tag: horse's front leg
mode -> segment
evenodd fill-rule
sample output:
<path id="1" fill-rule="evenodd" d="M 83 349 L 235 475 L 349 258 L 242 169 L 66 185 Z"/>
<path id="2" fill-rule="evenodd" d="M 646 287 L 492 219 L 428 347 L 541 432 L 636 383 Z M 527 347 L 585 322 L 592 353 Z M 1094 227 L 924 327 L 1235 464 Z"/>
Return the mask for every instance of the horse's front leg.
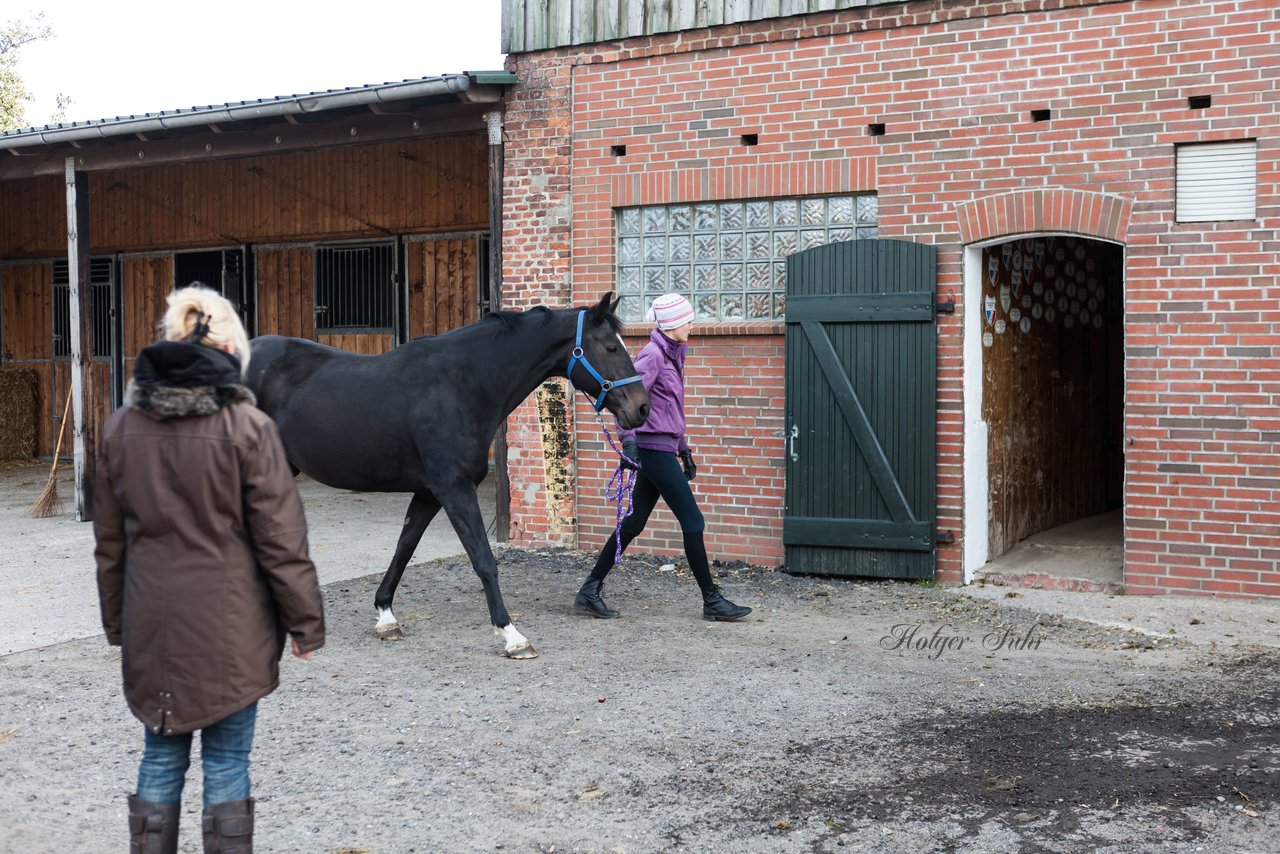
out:
<path id="1" fill-rule="evenodd" d="M 499 586 L 496 562 L 487 538 L 474 484 L 465 482 L 456 486 L 441 498 L 451 522 L 465 549 L 482 584 L 495 633 L 504 639 L 504 654 L 513 659 L 535 659 L 539 655 L 529 641 L 515 628 L 505 607 Z"/>
<path id="2" fill-rule="evenodd" d="M 392 602 L 404 571 L 429 524 L 442 506 L 430 492 L 415 493 L 408 508 L 399 540 L 391 563 L 383 578 L 375 597 L 375 606 L 378 612 L 378 619 L 374 633 L 383 640 L 400 640 L 404 635 L 392 611 Z"/>

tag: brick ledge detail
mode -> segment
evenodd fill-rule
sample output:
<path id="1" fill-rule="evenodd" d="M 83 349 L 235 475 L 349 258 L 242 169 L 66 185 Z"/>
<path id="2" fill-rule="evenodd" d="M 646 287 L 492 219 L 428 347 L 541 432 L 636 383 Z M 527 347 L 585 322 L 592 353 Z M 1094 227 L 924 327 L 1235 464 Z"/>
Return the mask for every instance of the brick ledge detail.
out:
<path id="1" fill-rule="evenodd" d="M 692 332 L 693 337 L 734 336 L 759 336 L 764 337 L 781 336 L 785 334 L 785 323 L 781 321 L 751 322 L 725 322 L 695 323 Z M 625 337 L 642 337 L 647 338 L 652 328 L 652 324 L 624 323 L 621 334 Z"/>

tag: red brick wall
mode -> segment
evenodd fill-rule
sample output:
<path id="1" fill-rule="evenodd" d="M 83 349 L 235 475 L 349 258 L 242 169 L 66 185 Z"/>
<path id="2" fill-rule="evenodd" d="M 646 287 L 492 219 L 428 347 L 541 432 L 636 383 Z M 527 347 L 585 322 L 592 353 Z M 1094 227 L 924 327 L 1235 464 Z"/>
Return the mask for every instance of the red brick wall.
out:
<path id="1" fill-rule="evenodd" d="M 963 525 L 963 248 L 967 242 L 1039 231 L 1077 233 L 1124 242 L 1126 263 L 1126 585 L 1129 592 L 1189 591 L 1235 595 L 1280 595 L 1280 466 L 1274 453 L 1279 434 L 1280 241 L 1275 238 L 1280 180 L 1278 19 L 1273 0 L 1137 0 L 1120 2 L 894 4 L 511 58 L 521 81 L 508 111 L 507 164 L 524 170 L 508 177 L 507 286 L 526 297 L 538 290 L 583 301 L 613 287 L 612 207 L 627 204 L 869 190 L 879 192 L 881 235 L 933 243 L 939 249 L 939 292 L 959 305 L 939 322 L 938 524 L 959 540 L 938 550 L 938 579 L 960 581 Z M 698 483 L 713 557 L 771 562 L 780 558 L 781 429 L 781 337 L 712 337 L 699 334 L 690 355 L 690 411 L 694 443 L 707 463 Z M 1258 139 L 1258 215 L 1255 223 L 1174 223 L 1174 145 L 1245 137 Z M 595 418 L 579 407 L 581 545 L 594 547 L 609 527 Z M 735 483 L 745 422 L 764 434 L 743 483 Z M 571 208 L 573 231 L 539 227 L 548 212 Z M 669 515 L 643 545 L 674 550 Z M 572 123 L 555 123 L 553 95 L 572 107 Z M 721 359 L 745 372 L 737 383 L 721 380 Z M 1211 94 L 1213 107 L 1190 111 L 1187 96 Z M 725 409 L 734 387 L 749 389 L 744 403 Z M 1052 109 L 1050 122 L 1032 123 L 1032 109 Z M 886 124 L 885 136 L 867 136 L 870 121 Z M 742 133 L 758 133 L 759 145 L 741 146 Z M 536 542 L 537 519 L 519 522 Z M 615 144 L 627 145 L 625 158 L 609 154 Z M 744 423 L 723 428 L 722 413 Z"/>
<path id="2" fill-rule="evenodd" d="M 571 108 L 570 68 L 558 61 L 522 67 L 520 85 L 507 95 L 504 120 L 503 309 L 523 310 L 539 304 L 563 308 L 572 302 L 570 283 L 570 149 L 568 144 Z M 555 493 L 555 478 L 547 478 L 547 465 L 572 467 L 572 460 L 544 460 L 544 430 L 556 430 L 557 424 L 544 424 L 536 400 L 532 397 L 512 413 L 507 424 L 508 468 L 510 483 L 511 542 L 574 545 L 572 497 Z"/>

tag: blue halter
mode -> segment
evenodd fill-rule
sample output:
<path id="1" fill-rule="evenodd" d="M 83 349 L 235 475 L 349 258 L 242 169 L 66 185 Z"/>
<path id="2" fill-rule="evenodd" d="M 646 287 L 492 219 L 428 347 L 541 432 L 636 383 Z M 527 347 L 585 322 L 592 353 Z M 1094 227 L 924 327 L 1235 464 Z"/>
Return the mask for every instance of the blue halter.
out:
<path id="1" fill-rule="evenodd" d="M 578 313 L 575 344 L 566 371 L 566 375 L 575 388 L 581 389 L 573 382 L 572 373 L 576 364 L 580 363 L 600 385 L 600 392 L 594 403 L 594 408 L 597 413 L 603 408 L 606 395 L 614 388 L 631 383 L 642 381 L 642 377 L 637 375 L 622 379 L 610 381 L 604 379 L 601 375 L 589 362 L 582 347 L 582 340 L 584 321 L 586 310 L 582 309 Z"/>

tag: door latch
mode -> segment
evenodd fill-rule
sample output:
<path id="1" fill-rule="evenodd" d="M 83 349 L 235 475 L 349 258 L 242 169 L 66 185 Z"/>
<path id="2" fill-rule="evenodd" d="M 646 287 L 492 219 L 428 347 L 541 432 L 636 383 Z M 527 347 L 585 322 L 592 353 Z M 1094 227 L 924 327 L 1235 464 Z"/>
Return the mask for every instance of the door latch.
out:
<path id="1" fill-rule="evenodd" d="M 795 448 L 796 441 L 799 436 L 799 430 L 798 426 L 793 424 L 790 431 L 788 439 L 789 449 L 789 455 L 792 462 L 799 462 L 799 456 Z"/>

